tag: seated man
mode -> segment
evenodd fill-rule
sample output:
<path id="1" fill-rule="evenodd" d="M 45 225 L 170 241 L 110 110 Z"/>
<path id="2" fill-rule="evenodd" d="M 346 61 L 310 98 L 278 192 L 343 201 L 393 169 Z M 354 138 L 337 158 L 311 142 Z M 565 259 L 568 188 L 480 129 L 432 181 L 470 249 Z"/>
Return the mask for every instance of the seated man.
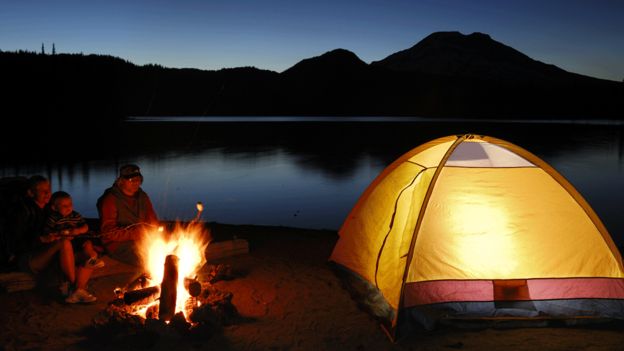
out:
<path id="1" fill-rule="evenodd" d="M 145 233 L 146 227 L 155 227 L 159 222 L 149 197 L 140 187 L 143 181 L 143 177 L 138 166 L 131 164 L 120 167 L 119 175 L 112 186 L 106 190 L 98 200 L 97 205 L 100 221 L 100 230 L 104 244 L 112 257 L 118 260 L 135 265 L 138 263 L 134 243 Z"/>

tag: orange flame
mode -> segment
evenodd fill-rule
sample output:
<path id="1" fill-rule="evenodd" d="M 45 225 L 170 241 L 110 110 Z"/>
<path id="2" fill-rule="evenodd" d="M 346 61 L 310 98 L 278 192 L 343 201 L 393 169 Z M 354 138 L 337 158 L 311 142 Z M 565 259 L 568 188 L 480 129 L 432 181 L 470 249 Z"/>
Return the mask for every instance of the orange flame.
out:
<path id="1" fill-rule="evenodd" d="M 201 223 L 192 223 L 185 226 L 177 224 L 173 232 L 168 234 L 161 230 L 151 230 L 143 236 L 142 240 L 138 242 L 138 255 L 142 259 L 143 267 L 150 276 L 151 285 L 158 285 L 162 282 L 164 271 L 164 265 L 166 256 L 171 254 L 175 255 L 179 258 L 178 265 L 178 279 L 176 305 L 176 313 L 180 311 L 187 313 L 184 309 L 186 302 L 190 296 L 184 285 L 184 277 L 195 278 L 197 271 L 206 263 L 204 253 L 211 239 L 210 234 Z"/>

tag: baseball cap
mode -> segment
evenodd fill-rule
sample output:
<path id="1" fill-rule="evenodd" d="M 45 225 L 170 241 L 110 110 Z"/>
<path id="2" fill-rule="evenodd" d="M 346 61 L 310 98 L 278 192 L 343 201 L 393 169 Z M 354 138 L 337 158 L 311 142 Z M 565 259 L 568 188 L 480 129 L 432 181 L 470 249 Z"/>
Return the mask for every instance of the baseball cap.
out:
<path id="1" fill-rule="evenodd" d="M 124 179 L 129 179 L 137 176 L 142 178 L 143 177 L 138 166 L 134 164 L 127 164 L 119 168 L 119 177 L 126 178 Z"/>

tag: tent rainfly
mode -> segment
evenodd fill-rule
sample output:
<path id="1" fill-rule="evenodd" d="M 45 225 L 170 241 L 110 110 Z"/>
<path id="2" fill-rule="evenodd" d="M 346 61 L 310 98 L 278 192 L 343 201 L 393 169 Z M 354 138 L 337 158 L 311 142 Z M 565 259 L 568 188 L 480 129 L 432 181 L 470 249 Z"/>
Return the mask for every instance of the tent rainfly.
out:
<path id="1" fill-rule="evenodd" d="M 439 138 L 414 148 L 387 167 L 368 187 L 349 214 L 339 232 L 339 239 L 329 259 L 345 274 L 365 284 L 369 293 L 371 311 L 375 312 L 392 337 L 399 337 L 415 325 L 430 329 L 443 318 L 496 318 L 500 317 L 553 318 L 624 318 L 624 272 L 621 256 L 605 227 L 590 206 L 566 179 L 545 162 L 529 152 L 509 142 L 487 136 L 463 135 Z"/>

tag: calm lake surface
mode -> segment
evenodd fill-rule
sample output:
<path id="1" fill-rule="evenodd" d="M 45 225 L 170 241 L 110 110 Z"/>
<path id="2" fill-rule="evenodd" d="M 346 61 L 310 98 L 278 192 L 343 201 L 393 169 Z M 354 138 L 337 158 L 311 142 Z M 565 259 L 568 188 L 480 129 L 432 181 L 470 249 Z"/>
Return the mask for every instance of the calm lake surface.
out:
<path id="1" fill-rule="evenodd" d="M 143 188 L 151 197 L 157 212 L 162 219 L 190 220 L 196 215 L 195 203 L 200 200 L 205 206 L 202 220 L 236 224 L 276 225 L 323 229 L 338 229 L 360 195 L 374 178 L 389 164 L 404 153 L 425 142 L 445 135 L 471 133 L 488 135 L 507 140 L 527 149 L 550 164 L 567 178 L 594 208 L 618 244 L 624 244 L 624 214 L 621 209 L 624 193 L 624 125 L 619 122 L 550 121 L 510 122 L 455 120 L 437 120 L 415 118 L 299 117 L 186 117 L 182 118 L 138 118 L 122 123 L 109 152 L 73 160 L 70 156 L 44 160 L 24 159 L 0 163 L 0 176 L 43 174 L 52 180 L 53 190 L 65 190 L 73 195 L 76 210 L 88 217 L 97 217 L 96 200 L 115 178 L 118 167 L 126 162 L 139 164 L 145 179 Z"/>

